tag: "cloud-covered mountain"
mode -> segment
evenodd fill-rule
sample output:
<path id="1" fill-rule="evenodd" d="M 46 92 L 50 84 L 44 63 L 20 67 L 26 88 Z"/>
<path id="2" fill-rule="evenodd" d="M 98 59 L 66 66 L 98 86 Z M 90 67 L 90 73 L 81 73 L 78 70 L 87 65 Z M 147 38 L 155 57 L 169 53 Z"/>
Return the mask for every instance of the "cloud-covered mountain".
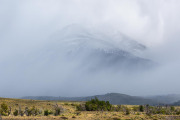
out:
<path id="1" fill-rule="evenodd" d="M 52 35 L 51 40 L 51 44 L 48 44 L 45 51 L 49 51 L 53 54 L 55 54 L 61 51 L 63 51 L 62 55 L 63 53 L 66 62 L 78 62 L 75 64 L 78 64 L 81 69 L 91 71 L 96 71 L 105 69 L 112 70 L 123 70 L 144 69 L 148 69 L 154 65 L 154 64 L 151 60 L 138 56 L 139 53 L 144 51 L 145 49 L 146 51 L 146 46 L 143 45 L 134 40 L 133 40 L 126 36 L 121 33 L 115 32 L 117 33 L 109 33 L 92 30 L 76 25 L 69 25 L 56 33 L 56 34 Z"/>
<path id="2" fill-rule="evenodd" d="M 154 62 L 148 59 L 143 58 L 140 53 L 143 53 L 147 48 L 143 45 L 121 33 L 117 32 L 109 32 L 102 30 L 96 30 L 79 26 L 80 25 L 70 25 L 53 34 L 45 41 L 41 44 L 39 44 L 33 48 L 23 54 L 19 54 L 15 55 L 10 59 L 6 60 L 2 65 L 3 69 L 1 73 L 1 78 L 4 79 L 9 79 L 9 81 L 13 78 L 20 81 L 17 83 L 22 83 L 24 88 L 27 93 L 24 92 L 12 84 L 11 85 L 12 89 L 19 90 L 18 93 L 19 94 L 23 93 L 22 97 L 29 93 L 27 89 L 31 89 L 31 85 L 34 88 L 30 95 L 58 95 L 60 90 L 61 92 L 66 91 L 63 95 L 66 96 L 66 92 L 73 96 L 74 94 L 79 95 L 94 94 L 98 94 L 97 91 L 101 91 L 101 93 L 107 92 L 111 91 L 114 92 L 113 88 L 116 89 L 120 87 L 118 86 L 114 87 L 114 82 L 118 82 L 115 85 L 127 83 L 129 82 L 127 81 L 136 82 L 132 80 L 132 76 L 138 71 L 140 75 L 142 71 L 148 70 L 154 66 Z M 12 71 L 11 76 L 7 78 L 9 71 Z M 95 91 L 90 91 L 86 88 L 97 90 Z M 73 93 L 69 88 L 70 86 L 73 90 Z M 4 82 L 8 85 L 8 80 Z M 126 89 L 121 86 L 121 90 Z M 85 93 L 78 94 L 83 91 Z M 88 91 L 93 93 L 87 93 Z M 96 85 L 93 83 L 96 82 Z"/>
<path id="3" fill-rule="evenodd" d="M 56 96 L 60 94 L 63 96 L 82 96 L 106 93 L 111 92 L 119 92 L 127 93 L 131 95 L 147 95 L 166 94 L 179 94 L 180 89 L 179 84 L 180 72 L 180 56 L 178 51 L 180 51 L 180 23 L 180 1 L 167 0 L 155 1 L 146 1 L 135 0 L 131 1 L 117 0 L 105 0 L 101 1 L 95 0 L 74 0 L 36 1 L 10 1 L 0 1 L 0 30 L 0 81 L 2 85 L 0 88 L 0 96 L 8 96 L 45 95 L 51 95 Z M 149 70 L 152 66 L 154 68 Z"/>

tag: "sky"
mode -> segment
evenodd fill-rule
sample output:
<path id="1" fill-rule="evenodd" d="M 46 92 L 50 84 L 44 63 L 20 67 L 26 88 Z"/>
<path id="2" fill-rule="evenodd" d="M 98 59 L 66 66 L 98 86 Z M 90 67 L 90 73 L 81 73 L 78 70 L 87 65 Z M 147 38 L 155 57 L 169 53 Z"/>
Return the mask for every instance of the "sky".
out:
<path id="1" fill-rule="evenodd" d="M 180 90 L 179 84 L 180 84 L 179 76 L 180 66 L 180 57 L 179 53 L 180 49 L 180 33 L 180 0 L 31 0 L 27 1 L 23 0 L 0 0 L 0 96 L 5 97 L 38 96 L 46 95 L 47 96 L 85 96 L 115 92 L 138 96 L 164 94 L 178 94 Z M 69 62 L 64 54 L 62 47 L 61 42 L 54 40 L 54 36 L 59 35 L 65 27 L 74 24 L 83 27 L 98 34 L 107 35 L 113 38 L 113 33 L 119 32 L 146 46 L 148 49 L 140 54 L 144 57 L 158 63 L 157 67 L 151 70 L 134 73 L 130 71 L 127 73 L 121 73 L 103 70 L 97 73 L 92 73 L 84 72 L 76 61 Z M 113 43 L 111 39 L 108 40 Z"/>

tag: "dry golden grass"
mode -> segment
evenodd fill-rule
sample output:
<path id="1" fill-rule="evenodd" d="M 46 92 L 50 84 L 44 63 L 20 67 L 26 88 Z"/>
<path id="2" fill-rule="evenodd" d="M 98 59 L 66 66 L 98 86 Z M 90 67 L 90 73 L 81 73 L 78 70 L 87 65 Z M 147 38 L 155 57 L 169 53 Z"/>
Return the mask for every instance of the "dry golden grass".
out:
<path id="1" fill-rule="evenodd" d="M 14 116 L 13 117 L 12 112 L 10 116 L 2 116 L 3 120 L 61 120 L 65 119 L 72 120 L 163 120 L 171 118 L 171 116 L 159 115 L 147 116 L 146 114 L 142 113 L 137 114 L 136 112 L 131 112 L 131 114 L 129 115 L 125 115 L 125 113 L 121 112 L 113 112 L 103 111 L 105 112 L 99 111 L 76 111 L 76 107 L 73 105 L 77 104 L 81 104 L 83 102 L 75 102 L 57 101 L 51 101 L 33 100 L 15 99 L 4 98 L 0 98 L 0 104 L 2 103 L 6 103 L 7 105 L 12 107 L 12 111 L 16 110 L 14 109 L 19 109 L 19 106 L 21 106 L 21 109 L 24 110 L 26 106 L 30 108 L 34 106 L 39 109 L 43 110 L 48 109 L 48 110 L 52 110 L 54 109 L 54 105 L 57 104 L 65 109 L 64 113 L 58 116 L 48 115 L 50 116 L 37 115 L 39 116 Z M 128 108 L 132 109 L 133 107 L 133 105 L 127 105 Z M 177 118 L 180 118 L 180 116 L 177 116 Z"/>

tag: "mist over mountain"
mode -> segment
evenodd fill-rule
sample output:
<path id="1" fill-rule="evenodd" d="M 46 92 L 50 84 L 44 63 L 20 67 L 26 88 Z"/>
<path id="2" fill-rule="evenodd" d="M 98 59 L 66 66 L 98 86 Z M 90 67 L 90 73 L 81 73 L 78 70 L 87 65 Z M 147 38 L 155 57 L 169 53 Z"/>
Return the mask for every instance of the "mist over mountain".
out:
<path id="1" fill-rule="evenodd" d="M 180 100 L 180 95 L 178 94 L 171 94 L 167 95 L 162 95 L 152 96 L 148 96 L 144 98 L 152 99 L 156 101 L 161 102 L 167 104 L 171 104 L 176 102 Z"/>
<path id="2" fill-rule="evenodd" d="M 44 44 L 40 45 L 36 48 L 30 51 L 25 55 L 16 57 L 12 60 L 16 61 L 15 65 L 13 61 L 11 65 L 15 67 L 23 65 L 23 67 L 18 67 L 19 71 L 22 71 L 21 81 L 24 85 L 25 81 L 22 79 L 30 79 L 25 86 L 29 84 L 37 86 L 34 90 L 39 89 L 39 86 L 43 85 L 42 90 L 49 88 L 48 85 L 56 86 L 55 88 L 57 90 L 54 95 L 58 94 L 59 85 L 61 90 L 63 84 L 73 84 L 77 81 L 85 87 L 87 81 L 96 81 L 100 84 L 103 83 L 102 79 L 109 79 L 108 82 L 111 79 L 120 79 L 118 78 L 130 79 L 126 76 L 132 71 L 132 75 L 141 74 L 141 72 L 149 71 L 156 67 L 157 67 L 157 63 L 149 59 L 144 58 L 142 54 L 147 48 L 146 46 L 138 42 L 119 32 L 111 33 L 103 30 L 99 31 L 95 29 L 88 28 L 75 24 L 69 25 L 58 31 L 54 33 L 49 37 L 47 39 Z M 60 80 L 65 81 L 62 85 Z M 53 87 L 48 90 L 52 92 Z M 48 81 L 52 79 L 54 82 Z M 49 93 L 46 94 L 52 94 L 51 92 Z M 108 74 L 106 77 L 106 72 Z M 74 89 L 76 89 L 76 85 Z"/>
<path id="3" fill-rule="evenodd" d="M 180 56 L 178 51 L 180 51 L 179 33 L 180 29 L 180 1 L 174 0 L 168 1 L 162 0 L 158 1 L 126 0 L 75 0 L 65 1 L 57 0 L 49 1 L 51 0 L 15 1 L 6 1 L 0 0 L 0 81 L 1 85 L 0 90 L 0 97 L 7 97 L 34 96 L 59 96 L 59 95 L 71 97 L 80 96 L 92 96 L 96 94 L 113 93 L 123 93 L 134 96 L 154 96 L 158 94 L 179 94 L 180 89 L 179 84 L 180 72 Z M 174 100 L 168 100 L 167 102 L 174 102 Z"/>
<path id="4" fill-rule="evenodd" d="M 90 72 L 91 71 L 107 70 L 120 71 L 131 70 L 135 69 L 137 72 L 137 69 L 147 70 L 156 65 L 153 61 L 138 56 L 138 53 L 142 52 L 146 50 L 146 46 L 143 45 L 134 40 L 131 39 L 121 33 L 117 33 L 112 35 L 107 35 L 110 33 L 105 33 L 93 30 L 93 31 L 88 30 L 88 29 L 78 25 L 69 25 L 59 31 L 50 38 L 52 42 L 45 47 L 46 48 L 44 51 L 46 55 L 46 51 L 51 52 L 52 55 L 54 55 L 58 56 L 58 52 L 63 52 L 63 57 L 67 63 L 75 62 L 75 63 L 79 65 L 78 68 L 81 69 L 86 70 Z M 48 56 L 46 57 L 50 57 L 52 56 Z"/>
<path id="5" fill-rule="evenodd" d="M 172 105 L 176 106 L 180 106 L 180 101 L 176 101 L 178 102 L 174 102 Z"/>

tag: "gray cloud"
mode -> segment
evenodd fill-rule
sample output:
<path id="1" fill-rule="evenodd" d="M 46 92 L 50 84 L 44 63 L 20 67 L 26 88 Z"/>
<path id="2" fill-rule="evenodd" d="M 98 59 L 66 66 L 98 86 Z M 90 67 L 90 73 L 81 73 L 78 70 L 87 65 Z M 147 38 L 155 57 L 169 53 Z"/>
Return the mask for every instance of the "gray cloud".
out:
<path id="1" fill-rule="evenodd" d="M 0 80 L 1 84 L 0 91 L 0 96 L 4 96 L 13 97 L 17 96 L 38 95 L 71 96 L 80 96 L 107 93 L 108 92 L 116 92 L 125 93 L 133 95 L 144 95 L 176 93 L 180 90 L 178 86 L 179 82 L 179 63 L 180 57 L 178 52 L 180 47 L 179 37 L 180 23 L 179 25 L 180 17 L 180 1 L 176 0 L 118 0 L 60 0 L 33 0 L 29 1 L 19 0 L 0 0 Z M 116 35 L 120 33 L 148 47 L 148 50 L 136 54 L 144 58 L 149 59 L 159 64 L 158 66 L 150 70 L 143 70 L 135 73 L 131 71 L 122 72 L 107 70 L 101 70 L 95 73 L 87 72 L 82 65 L 85 56 L 84 53 L 79 53 L 81 57 L 76 57 L 71 62 L 65 53 L 66 48 L 59 39 L 64 35 L 59 35 L 66 26 L 74 24 L 80 26 L 99 39 L 102 39 L 116 46 L 121 41 Z M 86 60 L 88 64 L 94 62 Z M 76 29 L 69 32 L 77 32 Z"/>

